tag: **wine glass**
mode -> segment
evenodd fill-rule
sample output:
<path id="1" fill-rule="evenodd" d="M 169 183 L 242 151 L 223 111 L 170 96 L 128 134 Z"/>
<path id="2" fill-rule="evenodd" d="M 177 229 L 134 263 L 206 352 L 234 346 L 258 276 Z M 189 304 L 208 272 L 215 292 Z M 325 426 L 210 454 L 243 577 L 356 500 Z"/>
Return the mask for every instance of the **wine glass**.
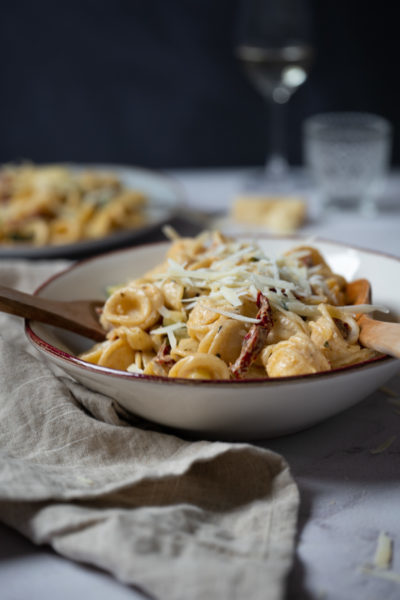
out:
<path id="1" fill-rule="evenodd" d="M 269 112 L 269 150 L 262 176 L 249 187 L 264 188 L 283 183 L 288 170 L 288 164 L 286 156 L 286 105 L 296 90 L 306 81 L 313 59 L 314 52 L 310 41 L 311 29 L 310 9 L 307 0 L 244 0 L 239 4 L 237 24 L 235 54 L 242 64 L 250 81 L 266 101 Z"/>

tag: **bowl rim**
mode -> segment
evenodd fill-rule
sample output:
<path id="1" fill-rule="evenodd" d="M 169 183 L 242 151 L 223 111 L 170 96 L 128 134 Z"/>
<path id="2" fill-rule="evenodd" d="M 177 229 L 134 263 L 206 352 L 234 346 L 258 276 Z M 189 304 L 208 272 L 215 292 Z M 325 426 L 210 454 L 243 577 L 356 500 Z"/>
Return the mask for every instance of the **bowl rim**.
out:
<path id="1" fill-rule="evenodd" d="M 57 358 L 62 361 L 86 371 L 96 374 L 100 374 L 119 379 L 166 384 L 173 384 L 191 386 L 209 386 L 216 385 L 220 387 L 252 386 L 261 386 L 287 384 L 293 384 L 299 381 L 315 381 L 321 378 L 330 378 L 387 362 L 392 362 L 399 359 L 385 355 L 378 356 L 359 363 L 343 366 L 332 370 L 300 375 L 277 377 L 254 378 L 233 380 L 217 379 L 193 379 L 163 376 L 148 375 L 123 371 L 86 362 L 78 357 L 63 350 L 42 339 L 38 334 L 33 331 L 30 320 L 25 319 L 25 333 L 29 341 L 38 349 Z M 55 280 L 88 263 L 116 254 L 152 248 L 167 244 L 167 240 L 114 249 L 89 257 L 77 261 L 49 277 L 36 288 L 33 294 L 37 295 Z M 400 258 L 392 254 L 317 236 L 312 242 L 329 244 L 343 248 L 359 251 L 394 260 L 400 264 Z M 299 234 L 279 235 L 243 232 L 232 237 L 246 239 L 250 237 L 257 240 L 273 240 L 277 241 L 292 240 L 302 240 L 306 241 L 309 237 Z"/>

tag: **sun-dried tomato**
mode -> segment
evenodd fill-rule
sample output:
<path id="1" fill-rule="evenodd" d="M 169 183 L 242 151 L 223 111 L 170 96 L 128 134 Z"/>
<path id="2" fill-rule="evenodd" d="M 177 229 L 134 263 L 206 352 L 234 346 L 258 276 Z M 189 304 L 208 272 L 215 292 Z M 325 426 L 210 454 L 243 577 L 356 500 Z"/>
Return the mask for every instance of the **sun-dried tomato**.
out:
<path id="1" fill-rule="evenodd" d="M 260 307 L 256 317 L 260 322 L 252 326 L 244 338 L 240 354 L 234 364 L 230 366 L 230 371 L 233 377 L 237 379 L 243 378 L 251 365 L 256 359 L 259 354 L 266 344 L 267 337 L 273 326 L 272 311 L 268 299 L 259 290 L 257 298 L 257 306 Z"/>

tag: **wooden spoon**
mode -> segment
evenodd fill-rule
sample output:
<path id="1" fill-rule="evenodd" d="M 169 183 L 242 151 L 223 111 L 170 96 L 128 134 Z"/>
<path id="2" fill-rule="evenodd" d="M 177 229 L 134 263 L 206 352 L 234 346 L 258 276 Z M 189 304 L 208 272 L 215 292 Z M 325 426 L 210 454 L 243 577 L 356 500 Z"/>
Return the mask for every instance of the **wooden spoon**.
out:
<path id="1" fill-rule="evenodd" d="M 0 285 L 0 311 L 8 313 L 29 319 L 39 321 L 71 331 L 96 341 L 103 341 L 105 338 L 105 332 L 99 322 L 98 313 L 95 309 L 102 306 L 104 301 L 85 300 L 71 301 L 62 301 L 50 300 L 29 294 L 23 293 L 14 289 Z"/>
<path id="2" fill-rule="evenodd" d="M 400 323 L 394 323 L 378 321 L 365 314 L 357 314 L 356 319 L 360 329 L 359 339 L 363 346 L 394 357 L 400 358 Z M 371 302 L 371 287 L 369 281 L 365 279 L 359 279 L 347 285 L 346 292 L 347 302 L 350 304 L 366 304 Z"/>

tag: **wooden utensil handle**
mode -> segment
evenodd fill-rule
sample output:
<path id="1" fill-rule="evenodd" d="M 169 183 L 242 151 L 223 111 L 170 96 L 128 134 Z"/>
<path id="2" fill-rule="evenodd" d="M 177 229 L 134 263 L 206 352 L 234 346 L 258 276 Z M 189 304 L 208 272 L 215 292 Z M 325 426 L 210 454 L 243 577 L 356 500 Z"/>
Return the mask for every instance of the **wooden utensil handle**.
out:
<path id="1" fill-rule="evenodd" d="M 359 319 L 360 331 L 359 339 L 365 347 L 371 348 L 379 352 L 400 358 L 400 323 L 392 323 L 375 320 L 365 315 L 364 315 Z"/>
<path id="2" fill-rule="evenodd" d="M 101 341 L 105 338 L 105 333 L 99 321 L 95 311 L 96 307 L 104 304 L 100 301 L 71 301 L 67 302 L 47 299 L 21 292 L 17 290 L 0 285 L 0 311 L 22 317 L 28 319 L 42 322 L 69 330 L 97 341 Z"/>
<path id="3" fill-rule="evenodd" d="M 43 317 L 60 316 L 54 314 L 58 302 L 51 301 L 4 286 L 0 285 L 0 311 L 23 317 L 28 319 L 43 320 Z"/>

